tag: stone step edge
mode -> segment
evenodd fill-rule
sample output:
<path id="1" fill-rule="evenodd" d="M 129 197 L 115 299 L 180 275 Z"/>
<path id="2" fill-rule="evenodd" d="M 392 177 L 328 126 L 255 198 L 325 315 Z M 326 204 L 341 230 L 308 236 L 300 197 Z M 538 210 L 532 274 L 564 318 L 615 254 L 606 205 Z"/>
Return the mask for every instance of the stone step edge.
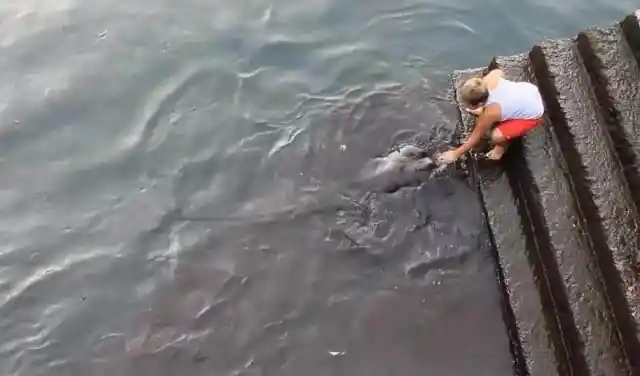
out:
<path id="1" fill-rule="evenodd" d="M 604 121 L 605 129 L 611 139 L 609 147 L 621 163 L 621 168 L 626 178 L 630 194 L 637 211 L 640 207 L 640 171 L 636 168 L 626 168 L 626 166 L 637 166 L 640 159 L 640 151 L 634 150 L 633 143 L 628 138 L 627 132 L 622 125 L 622 120 L 617 110 L 613 96 L 609 89 L 610 85 L 604 72 L 606 69 L 594 50 L 593 44 L 598 42 L 592 40 L 587 30 L 579 33 L 575 40 L 575 43 L 592 86 L 594 94 L 594 98 L 598 104 L 600 113 Z M 634 61 L 634 66 L 638 63 Z"/>
<path id="2" fill-rule="evenodd" d="M 636 375 L 640 373 L 640 344 L 637 337 L 637 332 L 626 295 L 621 289 L 622 285 L 620 272 L 614 265 L 613 254 L 605 234 L 605 229 L 599 214 L 599 208 L 592 195 L 587 172 L 583 170 L 581 161 L 582 157 L 572 140 L 572 136 L 564 114 L 564 110 L 554 93 L 556 87 L 554 75 L 549 70 L 543 48 L 538 44 L 531 49 L 529 55 L 534 76 L 543 95 L 556 138 L 557 145 L 565 159 L 576 200 L 579 204 L 581 213 L 581 220 L 592 244 L 592 256 L 596 262 L 598 270 L 602 277 L 610 304 L 627 357 Z M 616 152 L 607 144 L 607 148 L 614 158 L 618 158 Z M 575 43 L 575 40 L 567 40 L 568 43 Z M 595 108 L 599 115 L 600 108 Z M 600 142 L 608 143 L 607 139 Z"/>
<path id="3" fill-rule="evenodd" d="M 586 279 L 578 279 L 586 285 L 566 283 L 566 274 L 573 266 L 562 261 L 566 256 L 579 263 L 582 270 L 588 270 L 592 262 L 590 257 L 579 248 L 582 233 L 572 225 L 572 219 L 563 217 L 556 218 L 552 207 L 547 207 L 545 203 L 551 196 L 568 197 L 570 201 L 559 203 L 571 206 L 564 209 L 571 213 L 574 207 L 570 202 L 575 200 L 565 175 L 563 163 L 559 162 L 555 168 L 551 166 L 561 152 L 553 138 L 551 129 L 540 128 L 513 142 L 510 153 L 503 162 L 514 193 L 520 197 L 526 208 L 526 215 L 533 228 L 538 253 L 547 277 L 564 342 L 569 351 L 569 360 L 573 369 L 576 374 L 589 374 L 603 365 L 589 354 L 599 351 L 616 359 L 624 353 L 618 341 L 609 342 L 603 334 L 616 326 L 611 314 L 606 324 L 600 326 L 588 309 L 579 309 L 580 305 L 575 306 L 582 296 L 590 296 L 609 310 L 606 297 L 602 292 L 602 284 L 598 275 L 582 274 Z M 492 61 L 493 67 L 503 69 L 507 78 L 533 82 L 530 71 L 531 63 L 526 54 L 507 57 L 498 57 Z M 607 369 L 617 375 L 626 375 L 628 367 L 625 360 L 621 363 L 615 361 L 608 364 Z M 536 151 L 544 138 L 555 148 L 555 158 Z M 568 229 L 573 233 L 565 240 L 560 239 L 551 232 L 554 227 L 563 232 Z M 585 326 L 598 325 L 597 336 L 591 336 L 589 331 L 579 330 Z M 567 243 L 570 248 L 562 250 L 564 241 L 574 241 L 579 243 Z M 550 126 L 550 119 L 545 115 L 545 127 Z M 544 165 L 557 171 L 545 171 Z M 549 187 L 545 188 L 545 181 L 551 183 Z M 560 189 L 551 193 L 546 189 Z M 579 211 L 569 217 L 579 216 Z M 549 174 L 557 176 L 544 178 Z M 552 182 L 560 178 L 562 182 Z"/>

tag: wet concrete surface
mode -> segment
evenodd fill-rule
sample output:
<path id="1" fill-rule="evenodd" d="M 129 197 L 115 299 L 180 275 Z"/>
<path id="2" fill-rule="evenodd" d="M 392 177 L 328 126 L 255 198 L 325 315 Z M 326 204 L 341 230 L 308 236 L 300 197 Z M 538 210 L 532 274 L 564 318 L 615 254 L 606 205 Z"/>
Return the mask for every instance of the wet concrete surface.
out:
<path id="1" fill-rule="evenodd" d="M 594 95 L 589 78 L 584 69 L 575 47 L 565 42 L 549 42 L 533 49 L 532 54 L 536 74 L 548 101 L 549 115 L 553 122 L 553 129 L 563 154 L 576 202 L 582 217 L 581 226 L 589 235 L 590 248 L 583 248 L 597 266 L 591 273 L 596 280 L 602 281 L 604 288 L 600 292 L 608 303 L 613 316 L 611 323 L 615 324 L 608 330 L 620 337 L 628 357 L 635 358 L 639 352 L 637 341 L 629 315 L 629 306 L 621 290 L 620 275 L 615 271 L 614 264 L 634 262 L 629 256 L 635 254 L 638 234 L 635 208 L 623 173 Z M 548 86 L 554 86 L 557 95 L 553 100 L 549 94 Z M 595 350 L 590 357 L 597 358 L 599 351 Z"/>
<path id="2" fill-rule="evenodd" d="M 606 127 L 614 146 L 628 185 L 628 192 L 631 197 L 625 201 L 630 205 L 628 221 L 616 230 L 622 233 L 612 243 L 622 243 L 626 245 L 614 246 L 615 266 L 620 277 L 620 290 L 624 292 L 636 326 L 640 323 L 640 239 L 638 209 L 640 205 L 640 126 L 640 85 L 640 70 L 630 47 L 621 28 L 613 27 L 609 28 L 595 28 L 587 30 L 578 37 L 578 46 L 590 76 L 601 111 L 606 123 Z M 618 216 L 622 212 L 618 212 L 613 215 Z"/>
<path id="3" fill-rule="evenodd" d="M 564 155 L 552 137 L 553 127 L 550 121 L 546 120 L 543 124 L 526 135 L 522 140 L 522 153 L 526 164 L 514 169 L 513 174 L 526 186 L 524 194 L 535 231 L 539 250 L 543 255 L 556 304 L 562 329 L 571 347 L 584 349 L 578 354 L 572 354 L 572 365 L 583 373 L 589 370 L 594 373 L 617 374 L 626 374 L 626 366 L 608 303 L 603 281 L 592 253 L 579 206 L 571 190 Z M 510 77 L 517 80 L 528 80 L 525 59 L 524 64 L 514 66 L 520 71 Z M 549 113 L 553 114 L 552 106 L 547 106 Z"/>
<path id="4" fill-rule="evenodd" d="M 638 69 L 637 61 L 640 31 L 637 19 L 626 18 L 620 27 L 593 28 L 580 33 L 577 38 L 542 42 L 534 47 L 529 54 L 496 58 L 490 65 L 504 69 L 508 78 L 533 82 L 539 85 L 547 111 L 544 124 L 513 143 L 499 166 L 477 158 L 469 164 L 479 184 L 502 270 L 504 287 L 510 302 L 514 327 L 521 340 L 513 347 L 517 360 L 529 374 L 620 375 L 640 375 L 640 347 L 638 343 L 638 250 L 640 246 L 637 191 L 638 179 L 637 155 L 639 148 L 637 125 Z M 510 287 L 529 286 L 529 294 L 538 298 L 529 301 L 531 308 L 539 307 L 542 312 L 539 317 L 523 315 L 520 304 L 510 293 Z M 514 259 L 501 243 L 512 244 L 528 255 L 528 271 L 519 270 L 507 262 Z M 541 323 L 549 330 L 533 332 L 534 323 Z M 512 204 L 504 204 L 504 197 L 513 197 Z M 463 113 L 463 122 L 469 124 L 469 117 Z M 511 219 L 503 221 L 496 213 Z M 538 342 L 526 342 L 535 337 Z M 510 269 L 519 273 L 510 275 Z"/>

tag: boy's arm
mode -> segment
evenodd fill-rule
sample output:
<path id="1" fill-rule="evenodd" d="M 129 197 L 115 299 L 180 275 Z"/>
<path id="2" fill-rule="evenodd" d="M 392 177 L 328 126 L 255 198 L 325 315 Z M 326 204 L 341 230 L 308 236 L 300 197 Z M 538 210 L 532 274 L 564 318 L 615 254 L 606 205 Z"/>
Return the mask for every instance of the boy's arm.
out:
<path id="1" fill-rule="evenodd" d="M 485 108 L 481 115 L 476 119 L 476 123 L 472 133 L 463 145 L 455 149 L 456 155 L 461 156 L 473 148 L 481 140 L 487 129 L 489 129 L 492 125 L 500 120 L 500 111 L 499 107 L 493 105 Z"/>

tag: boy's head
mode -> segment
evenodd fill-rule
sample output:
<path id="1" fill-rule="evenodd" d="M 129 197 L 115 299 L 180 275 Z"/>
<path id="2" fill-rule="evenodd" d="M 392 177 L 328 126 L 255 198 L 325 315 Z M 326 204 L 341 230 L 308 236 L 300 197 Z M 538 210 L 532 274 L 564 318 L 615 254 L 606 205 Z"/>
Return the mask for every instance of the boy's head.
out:
<path id="1" fill-rule="evenodd" d="M 488 99 L 489 93 L 487 88 L 482 79 L 478 77 L 474 77 L 469 79 L 462 84 L 458 90 L 459 96 L 459 100 L 468 106 L 472 108 L 476 108 L 484 105 Z"/>

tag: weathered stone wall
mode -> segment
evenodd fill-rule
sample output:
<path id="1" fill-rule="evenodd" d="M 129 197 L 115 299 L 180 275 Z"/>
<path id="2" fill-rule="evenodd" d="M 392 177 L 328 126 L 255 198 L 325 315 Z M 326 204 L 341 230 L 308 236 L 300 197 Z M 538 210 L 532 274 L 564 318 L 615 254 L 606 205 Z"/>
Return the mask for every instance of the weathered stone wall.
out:
<path id="1" fill-rule="evenodd" d="M 547 109 L 544 124 L 512 144 L 501 163 L 484 161 L 479 153 L 473 153 L 468 165 L 479 188 L 485 205 L 487 222 L 495 246 L 500 281 L 504 290 L 504 317 L 511 335 L 515 367 L 518 374 L 535 376 L 596 375 L 640 375 L 640 47 L 640 28 L 636 16 L 632 15 L 612 27 L 588 29 L 572 39 L 540 42 L 528 54 L 494 59 L 488 66 L 504 68 L 508 78 L 533 82 L 539 86 Z M 483 73 L 481 69 L 454 72 L 455 87 L 470 76 Z M 462 127 L 469 133 L 473 121 L 465 112 L 461 112 Z"/>

